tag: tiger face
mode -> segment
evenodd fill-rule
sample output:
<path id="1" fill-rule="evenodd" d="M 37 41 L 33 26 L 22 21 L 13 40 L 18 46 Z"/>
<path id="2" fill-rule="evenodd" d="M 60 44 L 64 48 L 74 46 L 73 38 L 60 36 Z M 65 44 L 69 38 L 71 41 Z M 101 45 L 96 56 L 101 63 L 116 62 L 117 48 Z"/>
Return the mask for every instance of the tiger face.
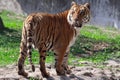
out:
<path id="1" fill-rule="evenodd" d="M 72 2 L 72 5 L 68 13 L 67 19 L 69 23 L 70 24 L 74 27 L 81 27 L 83 23 L 87 23 L 90 19 L 90 7 L 89 3 L 86 3 L 83 5 L 78 4 L 74 2 Z"/>

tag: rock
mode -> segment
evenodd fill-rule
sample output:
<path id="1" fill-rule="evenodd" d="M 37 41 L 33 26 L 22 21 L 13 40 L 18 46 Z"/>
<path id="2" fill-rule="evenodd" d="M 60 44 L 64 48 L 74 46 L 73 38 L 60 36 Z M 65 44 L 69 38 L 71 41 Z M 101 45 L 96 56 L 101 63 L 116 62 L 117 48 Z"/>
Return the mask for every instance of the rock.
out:
<path id="1" fill-rule="evenodd" d="M 105 65 L 109 67 L 120 67 L 120 62 L 118 62 L 114 60 L 107 60 L 109 61 L 105 61 L 104 64 Z"/>
<path id="2" fill-rule="evenodd" d="M 0 30 L 3 29 L 4 29 L 4 25 L 1 17 L 0 18 Z"/>
<path id="3" fill-rule="evenodd" d="M 90 72 L 87 72 L 82 75 L 92 77 L 94 75 Z"/>

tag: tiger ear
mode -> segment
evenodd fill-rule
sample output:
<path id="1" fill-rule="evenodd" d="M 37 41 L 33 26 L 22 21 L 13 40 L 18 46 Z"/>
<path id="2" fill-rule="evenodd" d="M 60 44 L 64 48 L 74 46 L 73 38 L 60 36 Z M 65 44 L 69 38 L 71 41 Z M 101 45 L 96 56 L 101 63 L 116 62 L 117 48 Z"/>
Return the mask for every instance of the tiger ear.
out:
<path id="1" fill-rule="evenodd" d="M 78 4 L 77 3 L 73 1 L 72 0 L 71 6 Z"/>
<path id="2" fill-rule="evenodd" d="M 90 4 L 88 3 L 83 4 L 89 9 L 90 9 Z"/>

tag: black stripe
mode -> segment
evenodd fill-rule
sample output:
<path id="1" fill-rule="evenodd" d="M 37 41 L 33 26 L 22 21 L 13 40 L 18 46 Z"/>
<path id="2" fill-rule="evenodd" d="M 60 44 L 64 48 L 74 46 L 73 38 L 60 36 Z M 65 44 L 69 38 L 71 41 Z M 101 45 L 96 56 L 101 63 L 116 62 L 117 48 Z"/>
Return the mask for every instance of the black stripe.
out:
<path id="1" fill-rule="evenodd" d="M 53 46 L 53 42 L 50 43 L 52 43 L 48 49 L 49 51 Z"/>
<path id="2" fill-rule="evenodd" d="M 39 54 L 41 52 L 42 48 L 39 48 Z"/>
<path id="3" fill-rule="evenodd" d="M 47 51 L 46 50 L 42 50 L 43 53 Z"/>
<path id="4" fill-rule="evenodd" d="M 41 60 L 43 58 L 44 61 L 46 58 L 45 56 L 40 56 Z"/>
<path id="5" fill-rule="evenodd" d="M 18 64 L 19 71 L 20 70 L 24 69 L 22 68 L 24 67 L 20 64 Z"/>
<path id="6" fill-rule="evenodd" d="M 70 14 L 69 16 L 69 20 L 72 21 L 71 18 Z"/>
<path id="7" fill-rule="evenodd" d="M 21 51 L 20 54 L 24 55 L 23 51 L 22 53 Z"/>
<path id="8" fill-rule="evenodd" d="M 65 54 L 64 57 L 67 57 L 68 55 L 69 54 Z"/>
<path id="9" fill-rule="evenodd" d="M 55 67 L 56 69 L 57 65 L 57 62 L 56 60 L 54 68 Z"/>
<path id="10" fill-rule="evenodd" d="M 58 56 L 56 55 L 58 54 L 54 53 L 55 56 Z"/>
<path id="11" fill-rule="evenodd" d="M 57 59 L 54 60 L 57 61 Z"/>
<path id="12" fill-rule="evenodd" d="M 29 37 L 28 42 L 32 42 L 32 38 L 30 38 Z"/>
<path id="13" fill-rule="evenodd" d="M 40 58 L 42 58 L 46 56 L 42 56 L 41 54 Z"/>
<path id="14" fill-rule="evenodd" d="M 30 29 L 34 28 L 33 27 L 33 26 L 32 22 L 28 23 L 30 24 Z"/>
<path id="15" fill-rule="evenodd" d="M 28 29 L 27 34 L 27 36 L 32 36 L 32 32 L 31 29 Z"/>
<path id="16" fill-rule="evenodd" d="M 32 49 L 32 46 L 30 45 L 29 44 L 28 49 Z"/>
<path id="17" fill-rule="evenodd" d="M 47 59 L 45 58 L 47 57 L 43 57 L 43 60 Z"/>
<path id="18" fill-rule="evenodd" d="M 75 37 L 77 35 L 77 31 L 75 29 Z"/>
<path id="19" fill-rule="evenodd" d="M 30 58 L 32 53 L 30 52 L 29 52 L 29 56 Z"/>

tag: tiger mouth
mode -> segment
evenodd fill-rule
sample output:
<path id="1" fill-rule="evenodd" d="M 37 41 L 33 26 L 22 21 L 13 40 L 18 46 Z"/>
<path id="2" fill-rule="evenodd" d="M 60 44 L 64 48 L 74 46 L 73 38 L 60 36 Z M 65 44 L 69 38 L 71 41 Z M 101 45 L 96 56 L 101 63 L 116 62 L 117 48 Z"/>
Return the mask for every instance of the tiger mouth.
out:
<path id="1" fill-rule="evenodd" d="M 77 27 L 82 27 L 82 23 L 78 24 L 76 22 L 74 26 Z"/>

